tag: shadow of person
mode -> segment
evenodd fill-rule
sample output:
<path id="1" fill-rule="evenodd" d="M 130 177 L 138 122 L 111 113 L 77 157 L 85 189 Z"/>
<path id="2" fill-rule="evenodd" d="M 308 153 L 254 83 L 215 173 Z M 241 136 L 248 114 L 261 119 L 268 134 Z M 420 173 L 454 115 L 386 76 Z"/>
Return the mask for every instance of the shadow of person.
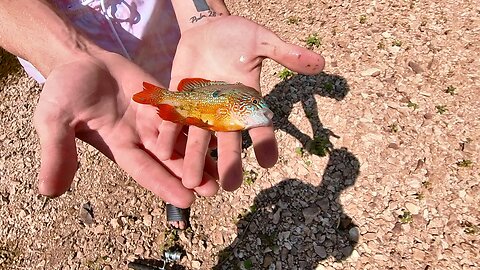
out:
<path id="1" fill-rule="evenodd" d="M 356 227 L 351 218 L 343 212 L 339 199 L 341 192 L 354 184 L 359 173 L 359 163 L 356 157 L 346 149 L 332 149 L 320 186 L 316 187 L 305 183 L 297 179 L 287 179 L 272 187 L 261 192 L 255 199 L 252 211 L 241 218 L 237 224 L 237 237 L 232 244 L 220 253 L 218 263 L 214 269 L 238 269 L 242 265 L 250 265 L 252 269 L 271 269 L 273 263 L 276 267 L 272 269 L 313 269 L 323 260 L 331 256 L 340 261 L 350 256 L 358 239 L 356 235 L 349 236 L 349 229 L 353 232 L 359 231 L 351 228 Z M 278 268 L 280 263 L 282 268 Z"/>
<path id="2" fill-rule="evenodd" d="M 295 75 L 277 84 L 271 92 L 263 98 L 274 113 L 273 124 L 276 129 L 280 129 L 295 137 L 309 153 L 320 156 L 325 156 L 332 147 L 330 140 L 330 136 L 337 136 L 324 127 L 319 118 L 315 95 L 331 98 L 339 101 L 344 99 L 349 91 L 349 87 L 346 79 L 340 76 L 321 72 L 320 74 L 314 75 Z M 305 114 L 311 125 L 313 132 L 313 138 L 302 132 L 292 123 L 287 119 L 292 111 L 294 104 L 300 101 Z M 244 133 L 244 140 L 243 147 L 248 148 L 251 144 L 248 134 Z"/>

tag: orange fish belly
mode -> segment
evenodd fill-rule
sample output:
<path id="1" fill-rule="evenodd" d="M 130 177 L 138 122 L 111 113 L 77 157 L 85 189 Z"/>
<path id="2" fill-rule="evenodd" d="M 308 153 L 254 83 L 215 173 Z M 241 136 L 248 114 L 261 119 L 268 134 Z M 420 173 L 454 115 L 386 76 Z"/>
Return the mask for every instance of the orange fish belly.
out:
<path id="1" fill-rule="evenodd" d="M 176 123 L 187 125 L 192 125 L 196 126 L 213 131 L 239 131 L 244 129 L 244 126 L 238 123 L 235 123 L 227 113 L 227 106 L 220 104 L 211 104 L 207 102 L 199 102 L 195 104 L 182 104 L 176 108 L 178 113 L 184 117 L 173 119 Z M 225 114 L 220 112 L 225 111 Z"/>

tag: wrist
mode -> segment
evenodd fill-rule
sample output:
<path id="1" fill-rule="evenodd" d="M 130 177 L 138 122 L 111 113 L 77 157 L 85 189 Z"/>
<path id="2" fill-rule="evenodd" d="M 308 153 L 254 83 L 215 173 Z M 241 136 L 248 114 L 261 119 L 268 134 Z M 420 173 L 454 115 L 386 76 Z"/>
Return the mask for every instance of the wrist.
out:
<path id="1" fill-rule="evenodd" d="M 46 48 L 45 54 L 39 53 L 34 55 L 32 62 L 46 78 L 53 69 L 58 67 L 81 59 L 90 58 L 96 58 L 96 55 L 106 52 L 106 51 L 99 47 L 89 40 L 75 32 L 72 32 L 63 37 L 57 38 L 53 37 L 55 45 Z M 43 50 L 39 48 L 39 52 Z"/>
<path id="2" fill-rule="evenodd" d="M 230 14 L 223 1 L 224 0 L 172 0 L 172 4 L 176 15 L 180 30 L 182 33 L 198 26 L 206 24 L 223 16 L 231 15 Z"/>

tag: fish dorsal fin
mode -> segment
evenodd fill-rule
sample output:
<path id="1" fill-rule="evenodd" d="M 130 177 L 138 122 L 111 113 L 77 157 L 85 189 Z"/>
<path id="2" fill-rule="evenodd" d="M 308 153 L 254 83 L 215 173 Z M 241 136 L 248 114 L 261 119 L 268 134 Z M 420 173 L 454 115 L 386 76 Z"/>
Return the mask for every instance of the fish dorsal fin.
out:
<path id="1" fill-rule="evenodd" d="M 178 91 L 190 91 L 195 89 L 212 85 L 224 85 L 228 83 L 221 81 L 212 81 L 201 78 L 184 78 L 186 79 L 182 79 L 178 85 Z"/>

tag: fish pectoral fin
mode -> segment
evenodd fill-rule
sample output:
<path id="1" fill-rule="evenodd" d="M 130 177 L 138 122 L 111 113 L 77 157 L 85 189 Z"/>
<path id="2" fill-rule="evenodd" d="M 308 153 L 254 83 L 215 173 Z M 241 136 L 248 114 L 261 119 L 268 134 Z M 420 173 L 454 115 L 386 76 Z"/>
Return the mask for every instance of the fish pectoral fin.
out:
<path id="1" fill-rule="evenodd" d="M 190 91 L 195 89 L 204 87 L 212 85 L 224 85 L 228 83 L 221 81 L 212 81 L 201 78 L 185 78 L 180 81 L 177 87 L 178 91 Z"/>
<path id="2" fill-rule="evenodd" d="M 158 108 L 158 113 L 161 118 L 165 120 L 177 123 L 179 123 L 183 122 L 184 118 L 181 114 L 179 114 L 173 106 L 166 104 L 161 104 L 157 106 Z"/>
<path id="3" fill-rule="evenodd" d="M 213 126 L 209 124 L 198 118 L 194 117 L 187 117 L 185 120 L 186 124 L 191 125 L 192 125 L 203 128 L 210 128 Z"/>

